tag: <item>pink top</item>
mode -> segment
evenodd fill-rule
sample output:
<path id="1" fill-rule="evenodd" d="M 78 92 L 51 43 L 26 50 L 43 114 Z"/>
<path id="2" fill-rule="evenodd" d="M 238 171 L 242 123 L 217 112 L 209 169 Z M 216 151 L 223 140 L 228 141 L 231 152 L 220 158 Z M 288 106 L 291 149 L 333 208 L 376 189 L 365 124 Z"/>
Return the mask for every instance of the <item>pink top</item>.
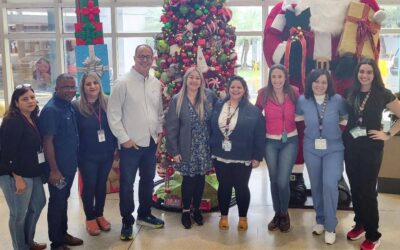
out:
<path id="1" fill-rule="evenodd" d="M 283 104 L 278 104 L 273 101 L 269 99 L 263 108 L 263 101 L 265 94 L 266 89 L 264 88 L 259 91 L 256 103 L 256 106 L 263 110 L 265 115 L 266 127 L 266 136 L 276 139 L 280 139 L 280 137 L 284 131 L 288 134 L 289 138 L 291 136 L 297 135 L 297 132 L 295 122 L 295 103 L 293 103 L 288 95 L 285 96 L 285 100 Z M 296 97 L 298 97 L 299 93 L 297 88 L 293 87 Z"/>

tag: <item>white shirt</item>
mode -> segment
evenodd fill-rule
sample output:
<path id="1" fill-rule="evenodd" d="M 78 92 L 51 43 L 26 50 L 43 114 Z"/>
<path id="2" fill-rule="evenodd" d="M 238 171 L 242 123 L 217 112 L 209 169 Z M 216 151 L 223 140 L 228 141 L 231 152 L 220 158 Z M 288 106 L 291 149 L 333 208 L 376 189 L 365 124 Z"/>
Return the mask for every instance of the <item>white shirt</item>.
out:
<path id="1" fill-rule="evenodd" d="M 110 96 L 108 102 L 107 116 L 110 128 L 113 133 L 117 138 L 120 144 L 127 142 L 130 139 L 140 147 L 149 147 L 151 137 L 156 143 L 158 134 L 162 132 L 163 116 L 163 111 L 161 95 L 161 84 L 159 80 L 152 76 L 144 77 L 133 68 L 127 73 L 117 80 L 116 84 L 113 88 Z"/>

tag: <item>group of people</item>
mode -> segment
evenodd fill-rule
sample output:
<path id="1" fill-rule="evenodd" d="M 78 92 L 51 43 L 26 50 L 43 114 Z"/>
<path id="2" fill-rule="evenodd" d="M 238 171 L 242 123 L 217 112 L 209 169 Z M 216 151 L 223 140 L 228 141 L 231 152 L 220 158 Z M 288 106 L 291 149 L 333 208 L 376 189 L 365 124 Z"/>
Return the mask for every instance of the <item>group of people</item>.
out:
<path id="1" fill-rule="evenodd" d="M 228 214 L 233 187 L 239 211 L 238 231 L 248 229 L 247 217 L 250 201 L 249 179 L 252 171 L 265 157 L 270 178 L 272 202 L 275 213 L 267 229 L 287 232 L 291 229 L 288 208 L 290 195 L 289 178 L 299 148 L 296 121 L 305 121 L 304 156 L 310 178 L 313 201 L 316 212 L 316 223 L 312 232 L 317 235 L 325 233 L 325 243 L 334 244 L 337 221 L 338 183 L 342 174 L 344 160 L 352 191 L 355 227 L 346 235 L 349 240 L 360 239 L 365 233 L 366 239 L 361 246 L 375 246 L 379 244 L 378 215 L 376 183 L 383 153 L 383 142 L 400 131 L 400 122 L 396 122 L 386 133 L 381 130 L 382 110 L 388 109 L 400 117 L 400 103 L 390 91 L 385 88 L 378 68 L 374 60 L 364 60 L 359 63 L 353 86 L 346 99 L 335 93 L 329 70 L 316 69 L 307 78 L 304 95 L 300 95 L 298 89 L 290 85 L 287 70 L 283 65 L 274 65 L 270 70 L 266 87 L 260 89 L 255 106 L 250 103 L 247 82 L 240 76 L 230 77 L 226 87 L 226 98 L 220 99 L 205 87 L 205 81 L 200 70 L 195 67 L 186 70 L 180 92 L 173 97 L 164 118 L 160 82 L 149 74 L 154 58 L 152 47 L 140 44 L 135 51 L 133 68 L 117 81 L 109 98 L 103 94 L 100 80 L 95 73 L 87 73 L 80 81 L 80 97 L 73 101 L 77 91 L 74 76 L 67 74 L 60 74 L 56 80 L 55 93 L 40 113 L 33 88 L 28 84 L 18 85 L 14 90 L 9 108 L 0 127 L 1 156 L 0 173 L 0 185 L 10 210 L 9 227 L 14 249 L 45 249 L 46 245 L 34 241 L 36 223 L 46 202 L 43 183 L 48 181 L 49 194 L 47 219 L 51 249 L 69 249 L 68 245 L 81 245 L 84 241 L 69 234 L 67 211 L 71 188 L 78 165 L 83 180 L 82 201 L 86 218 L 86 231 L 93 236 L 111 230 L 111 223 L 103 216 L 107 179 L 114 157 L 120 157 L 120 212 L 122 219 L 120 240 L 132 240 L 135 207 L 133 191 L 136 174 L 139 169 L 139 206 L 137 210 L 136 224 L 159 228 L 164 227 L 164 221 L 151 214 L 153 183 L 155 175 L 157 145 L 161 142 L 164 126 L 166 130 L 166 144 L 168 153 L 172 155 L 174 168 L 182 174 L 182 226 L 187 229 L 192 228 L 192 221 L 201 226 L 204 222 L 200 207 L 205 181 L 205 175 L 214 168 L 219 182 L 218 201 L 221 214 L 219 225 L 220 230 L 229 230 Z"/>

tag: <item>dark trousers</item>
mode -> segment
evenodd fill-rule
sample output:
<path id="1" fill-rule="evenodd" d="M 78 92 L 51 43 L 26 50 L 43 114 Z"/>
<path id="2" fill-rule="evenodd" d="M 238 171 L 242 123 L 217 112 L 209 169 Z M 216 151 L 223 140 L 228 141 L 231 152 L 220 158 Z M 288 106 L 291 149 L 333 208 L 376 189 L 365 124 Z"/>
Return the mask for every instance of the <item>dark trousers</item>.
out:
<path id="1" fill-rule="evenodd" d="M 250 191 L 248 185 L 252 169 L 252 167 L 244 164 L 236 163 L 225 163 L 215 160 L 214 159 L 214 164 L 216 171 L 217 178 L 219 182 L 218 193 L 218 200 L 220 212 L 224 216 L 228 215 L 229 209 L 232 193 L 232 188 L 236 189 L 235 190 L 235 194 L 240 217 L 246 217 L 249 206 L 250 200 Z"/>
<path id="2" fill-rule="evenodd" d="M 122 147 L 120 151 L 120 191 L 119 195 L 120 199 L 120 213 L 122 217 L 122 223 L 125 224 L 132 225 L 135 221 L 132 214 L 135 208 L 133 187 L 137 171 L 139 168 L 139 174 L 140 178 L 139 185 L 139 191 L 138 195 L 139 199 L 138 217 L 148 217 L 151 213 L 152 193 L 154 184 L 153 180 L 155 176 L 156 158 L 155 154 L 156 152 L 156 144 L 152 138 L 149 147 L 139 147 L 139 149 L 131 148 L 127 149 Z"/>
<path id="3" fill-rule="evenodd" d="M 348 176 L 351 189 L 353 203 L 353 207 L 355 214 L 354 220 L 356 224 L 363 225 L 366 231 L 366 239 L 373 241 L 377 240 L 381 237 L 381 233 L 378 230 L 379 216 L 378 211 L 377 192 L 376 188 L 378 175 L 383 157 L 383 151 L 372 147 L 369 148 L 365 147 L 361 148 L 357 147 L 346 147 L 344 156 L 345 160 L 346 170 Z"/>
<path id="4" fill-rule="evenodd" d="M 113 160 L 113 152 L 102 154 L 91 154 L 82 156 L 79 163 L 79 169 L 82 177 L 83 185 L 82 195 L 82 199 L 84 210 L 86 216 L 86 220 L 92 220 L 97 218 L 103 216 L 103 212 L 105 203 L 106 193 L 106 187 L 108 176 L 112 166 Z"/>
<path id="5" fill-rule="evenodd" d="M 48 230 L 49 238 L 51 242 L 51 248 L 56 248 L 64 245 L 64 238 L 67 232 L 68 228 L 68 216 L 67 218 L 68 200 L 70 193 L 71 187 L 74 179 L 74 175 L 64 175 L 67 184 L 63 189 L 59 189 L 51 184 L 48 184 L 49 193 L 48 212 L 47 216 L 48 224 Z"/>
<path id="6" fill-rule="evenodd" d="M 191 203 L 193 208 L 194 209 L 199 209 L 204 189 L 205 183 L 205 176 L 203 175 L 196 175 L 193 177 L 187 176 L 183 176 L 183 179 L 181 189 L 183 208 L 185 210 L 189 210 L 190 208 Z"/>

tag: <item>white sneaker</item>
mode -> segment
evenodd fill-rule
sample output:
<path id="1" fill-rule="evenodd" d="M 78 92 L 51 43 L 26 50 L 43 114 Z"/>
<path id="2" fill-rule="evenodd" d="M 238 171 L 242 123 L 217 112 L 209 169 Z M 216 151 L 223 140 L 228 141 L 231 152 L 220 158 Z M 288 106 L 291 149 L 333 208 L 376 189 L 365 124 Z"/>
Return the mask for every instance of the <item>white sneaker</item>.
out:
<path id="1" fill-rule="evenodd" d="M 324 231 L 324 225 L 321 224 L 317 224 L 313 226 L 312 234 L 313 233 L 315 235 L 321 235 Z"/>
<path id="2" fill-rule="evenodd" d="M 331 232 L 325 231 L 325 243 L 331 245 L 335 243 L 336 238 L 336 234 L 335 232 Z"/>

